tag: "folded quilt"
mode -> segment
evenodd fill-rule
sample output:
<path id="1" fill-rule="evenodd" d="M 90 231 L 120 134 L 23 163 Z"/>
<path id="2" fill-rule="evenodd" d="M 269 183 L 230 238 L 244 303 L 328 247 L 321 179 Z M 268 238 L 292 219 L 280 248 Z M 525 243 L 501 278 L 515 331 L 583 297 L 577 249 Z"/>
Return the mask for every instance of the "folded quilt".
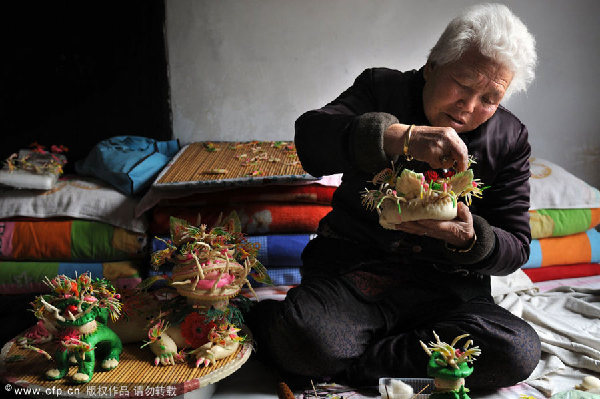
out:
<path id="1" fill-rule="evenodd" d="M 158 206 L 202 206 L 220 204 L 233 204 L 263 202 L 311 203 L 329 205 L 331 202 L 333 194 L 337 187 L 318 184 L 309 184 L 305 185 L 276 185 L 253 187 L 236 188 L 228 190 L 222 190 L 205 193 L 196 193 L 180 198 L 164 199 L 159 202 Z"/>
<path id="2" fill-rule="evenodd" d="M 247 234 L 288 233 L 316 233 L 319 222 L 331 209 L 331 205 L 307 204 L 294 204 L 270 202 L 233 205 L 215 205 L 203 207 L 154 207 L 150 230 L 154 234 L 167 234 L 169 230 L 169 221 L 171 216 L 183 219 L 195 225 L 200 224 L 214 225 L 221 215 L 225 216 L 234 211 L 238 214 L 243 232 Z"/>
<path id="3" fill-rule="evenodd" d="M 93 278 L 107 278 L 120 290 L 131 289 L 141 282 L 140 272 L 141 268 L 141 261 L 127 260 L 129 261 L 109 262 L 98 263 L 92 262 L 87 263 L 77 262 L 27 262 L 5 261 L 0 262 L 0 294 L 42 293 L 50 290 L 43 282 L 45 277 L 52 278 L 57 275 L 63 274 L 73 278 L 85 272 L 90 272 Z"/>
<path id="4" fill-rule="evenodd" d="M 529 212 L 532 238 L 537 239 L 551 237 L 565 236 L 586 231 L 600 224 L 600 208 L 579 208 L 577 209 L 545 209 L 533 210 Z"/>
<path id="5" fill-rule="evenodd" d="M 556 265 L 563 265 L 583 263 L 600 263 L 600 233 L 593 228 L 585 232 L 574 234 L 562 237 L 552 237 L 532 240 L 531 245 L 530 257 L 526 264 L 522 266 L 523 269 L 530 268 L 535 268 Z"/>
<path id="6" fill-rule="evenodd" d="M 172 199 L 184 198 L 193 195 L 201 196 L 205 194 L 223 190 L 223 187 L 179 187 L 159 188 L 152 186 L 140 200 L 135 209 L 135 217 L 141 217 L 147 211 L 151 209 L 162 201 Z M 303 185 L 318 185 L 332 187 L 338 187 L 341 183 L 342 174 L 336 174 L 334 175 L 324 176 L 314 181 L 300 181 L 293 184 L 294 186 Z M 260 187 L 267 187 L 272 186 L 269 184 L 264 184 Z M 281 183 L 276 185 L 282 185 Z"/>
<path id="7" fill-rule="evenodd" d="M 538 268 L 529 268 L 523 270 L 531 280 L 533 282 L 537 282 L 563 279 L 584 277 L 600 275 L 600 264 L 596 263 L 582 263 L 580 264 L 557 265 Z"/>
<path id="8" fill-rule="evenodd" d="M 68 218 L 92 220 L 110 224 L 129 230 L 142 233 L 146 232 L 148 227 L 147 220 L 143 215 L 135 217 L 135 209 L 138 199 L 124 195 L 106 183 L 94 178 L 77 176 L 63 176 L 52 189 L 46 191 L 42 190 L 23 190 L 4 187 L 0 187 L 0 219 L 12 219 L 16 217 L 49 218 L 64 217 Z"/>
<path id="9" fill-rule="evenodd" d="M 260 244 L 258 256 L 259 261 L 267 267 L 298 267 L 302 265 L 301 254 L 304 249 L 310 240 L 316 236 L 316 234 L 290 234 L 286 235 L 267 235 L 247 236 L 248 241 Z"/>
<path id="10" fill-rule="evenodd" d="M 32 219 L 30 220 L 0 220 L 0 259 L 12 260 L 77 261 L 110 261 L 140 258 L 144 255 L 147 241 L 145 234 L 132 232 L 109 224 L 93 221 L 74 219 L 62 220 Z"/>

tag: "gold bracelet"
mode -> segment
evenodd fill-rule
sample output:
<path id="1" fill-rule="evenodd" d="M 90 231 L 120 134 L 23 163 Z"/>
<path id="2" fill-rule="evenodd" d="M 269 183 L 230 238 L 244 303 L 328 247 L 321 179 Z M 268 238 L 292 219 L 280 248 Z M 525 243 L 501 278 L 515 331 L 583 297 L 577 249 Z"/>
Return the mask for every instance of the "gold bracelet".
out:
<path id="1" fill-rule="evenodd" d="M 472 240 L 472 241 L 468 247 L 466 248 L 456 248 L 449 246 L 447 242 L 445 242 L 445 248 L 450 251 L 452 252 L 456 252 L 463 253 L 471 251 L 475 244 L 477 240 L 477 237 L 475 233 Z"/>
<path id="2" fill-rule="evenodd" d="M 405 137 L 403 150 L 403 154 L 407 160 L 408 161 L 410 161 L 414 158 L 408 153 L 409 149 L 409 144 L 413 127 L 415 126 L 414 124 L 410 125 L 410 126 L 405 134 Z"/>

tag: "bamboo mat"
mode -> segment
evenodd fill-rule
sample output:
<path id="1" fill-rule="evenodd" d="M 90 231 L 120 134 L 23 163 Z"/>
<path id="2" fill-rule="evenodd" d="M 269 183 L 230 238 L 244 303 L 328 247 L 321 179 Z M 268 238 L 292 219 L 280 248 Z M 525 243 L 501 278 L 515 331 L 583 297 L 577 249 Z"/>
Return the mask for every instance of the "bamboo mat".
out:
<path id="1" fill-rule="evenodd" d="M 184 147 L 165 168 L 157 178 L 152 186 L 160 188 L 176 187 L 183 185 L 223 185 L 243 183 L 250 184 L 267 180 L 285 181 L 316 179 L 304 171 L 298 159 L 294 144 L 290 142 L 269 141 L 265 142 L 252 141 L 254 142 L 195 142 Z"/>
<path id="2" fill-rule="evenodd" d="M 241 345 L 235 353 L 211 366 L 194 368 L 190 363 L 178 363 L 173 366 L 153 366 L 154 355 L 149 348 L 140 348 L 138 344 L 126 344 L 121 355 L 119 364 L 115 369 L 108 371 L 101 371 L 97 358 L 96 368 L 91 382 L 80 385 L 72 384 L 70 376 L 77 372 L 77 366 L 72 366 L 68 374 L 62 380 L 48 381 L 44 377 L 46 371 L 54 367 L 53 362 L 32 351 L 19 348 L 13 340 L 4 346 L 0 360 L 1 375 L 7 382 L 21 386 L 48 388 L 54 392 L 77 392 L 79 397 L 98 398 L 101 391 L 108 394 L 118 393 L 117 397 L 173 397 L 213 383 L 233 373 L 246 362 L 251 353 L 252 345 L 248 342 Z M 44 344 L 38 346 L 52 354 L 53 344 Z"/>

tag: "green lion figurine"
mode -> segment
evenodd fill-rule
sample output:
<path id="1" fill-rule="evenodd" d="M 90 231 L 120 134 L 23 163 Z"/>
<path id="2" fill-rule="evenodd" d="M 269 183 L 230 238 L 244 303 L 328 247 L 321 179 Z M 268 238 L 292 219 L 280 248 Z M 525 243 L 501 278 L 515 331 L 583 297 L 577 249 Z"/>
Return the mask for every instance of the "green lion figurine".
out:
<path id="1" fill-rule="evenodd" d="M 435 343 L 431 342 L 429 348 L 420 340 L 421 346 L 430 357 L 427 368 L 427 374 L 434 379 L 435 391 L 430 395 L 430 399 L 470 399 L 467 393 L 469 391 L 465 386 L 465 378 L 472 374 L 473 368 L 468 364 L 474 362 L 474 357 L 481 354 L 480 348 L 476 346 L 469 349 L 469 347 L 474 341 L 468 340 L 461 350 L 453 347 L 461 340 L 470 334 L 459 335 L 449 344 L 442 342 L 434 330 Z"/>
<path id="2" fill-rule="evenodd" d="M 105 279 L 93 279 L 87 272 L 72 279 L 64 275 L 60 275 L 50 280 L 46 278 L 45 282 L 51 289 L 51 293 L 38 296 L 32 303 L 35 315 L 52 331 L 59 348 L 53 354 L 56 367 L 46 372 L 46 377 L 51 380 L 61 379 L 66 375 L 72 362 L 76 362 L 78 370 L 72 377 L 74 383 L 81 384 L 91 381 L 94 371 L 97 351 L 102 354 L 101 368 L 108 371 L 117 367 L 123 346 L 120 339 L 107 325 L 109 316 L 114 320 L 120 316 L 121 311 L 120 296 L 115 291 L 114 287 Z M 50 358 L 49 353 L 22 342 L 21 345 L 34 349 Z"/>

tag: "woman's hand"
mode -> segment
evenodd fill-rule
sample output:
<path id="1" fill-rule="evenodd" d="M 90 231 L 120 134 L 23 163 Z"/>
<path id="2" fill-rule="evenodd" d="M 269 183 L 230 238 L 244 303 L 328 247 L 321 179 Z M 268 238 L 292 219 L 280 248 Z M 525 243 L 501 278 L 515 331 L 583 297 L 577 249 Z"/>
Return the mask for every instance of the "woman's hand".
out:
<path id="1" fill-rule="evenodd" d="M 473 224 L 473 219 L 468 206 L 461 202 L 458 202 L 457 217 L 452 220 L 431 220 L 431 219 L 408 222 L 404 222 L 396 225 L 396 229 L 412 234 L 431 237 L 445 241 L 445 242 L 458 248 L 466 248 L 472 243 L 475 235 Z"/>
<path id="2" fill-rule="evenodd" d="M 447 169 L 454 167 L 458 172 L 462 172 L 468 168 L 468 150 L 465 144 L 460 138 L 454 129 L 449 127 L 414 126 L 411 132 L 408 148 L 408 154 L 417 160 L 426 162 L 434 169 Z M 384 133 L 384 150 L 388 156 L 401 155 L 404 153 L 404 146 L 409 126 L 401 124 L 392 124 Z"/>

